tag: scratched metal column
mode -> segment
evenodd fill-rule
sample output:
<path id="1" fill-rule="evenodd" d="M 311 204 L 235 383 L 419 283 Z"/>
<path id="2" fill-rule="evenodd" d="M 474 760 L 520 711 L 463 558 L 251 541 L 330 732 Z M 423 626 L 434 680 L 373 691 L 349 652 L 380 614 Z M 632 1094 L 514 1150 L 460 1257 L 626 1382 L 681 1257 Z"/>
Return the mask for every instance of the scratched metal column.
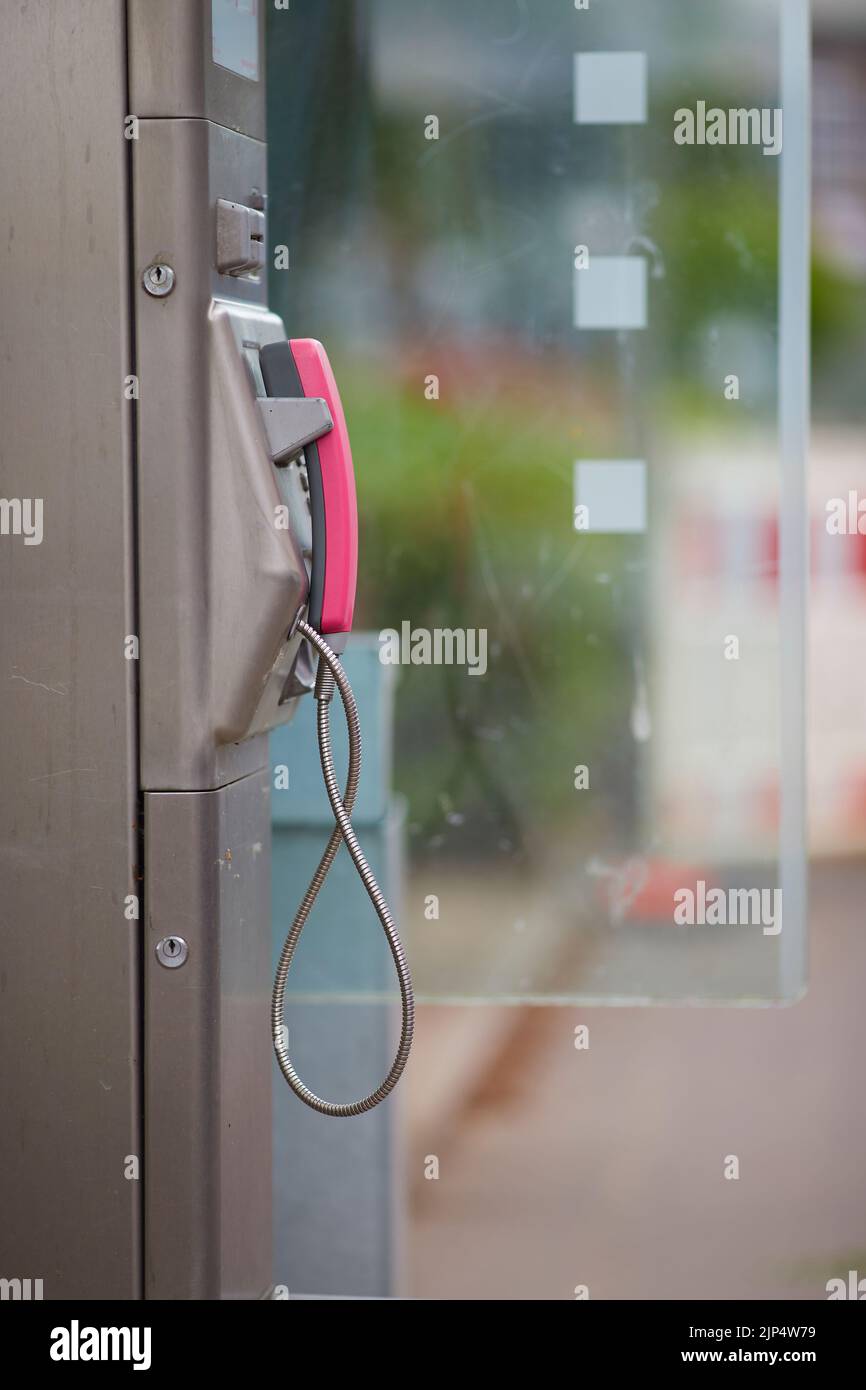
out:
<path id="1" fill-rule="evenodd" d="M 0 1199 L 0 1276 L 6 1298 L 29 1297 L 91 1299 L 141 1296 L 142 1185 L 140 1172 L 139 921 L 127 915 L 126 901 L 138 892 L 137 845 L 136 671 L 123 655 L 126 635 L 134 632 L 131 407 L 122 390 L 130 359 L 125 46 L 123 0 L 39 0 L 26 6 L 1 0 L 0 76 L 3 350 L 0 354 L 0 494 L 13 509 L 0 536 Z"/>

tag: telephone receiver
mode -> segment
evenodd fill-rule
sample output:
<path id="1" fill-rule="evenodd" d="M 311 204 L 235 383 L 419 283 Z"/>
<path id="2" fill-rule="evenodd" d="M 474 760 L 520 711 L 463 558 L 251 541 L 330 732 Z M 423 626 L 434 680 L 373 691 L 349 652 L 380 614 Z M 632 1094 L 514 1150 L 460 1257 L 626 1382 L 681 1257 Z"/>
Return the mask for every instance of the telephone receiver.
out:
<path id="1" fill-rule="evenodd" d="M 342 652 L 352 627 L 357 579 L 358 545 L 357 506 L 353 463 L 349 436 L 337 385 L 325 348 L 315 339 L 299 339 L 269 343 L 260 348 L 259 359 L 263 382 L 268 399 L 317 401 L 325 407 L 319 418 L 322 431 L 303 446 L 312 526 L 312 559 L 306 621 L 322 636 L 330 636 L 332 650 Z"/>
<path id="2" fill-rule="evenodd" d="M 360 727 L 355 699 L 339 658 L 352 629 L 357 580 L 358 530 L 354 470 L 348 431 L 337 385 L 325 348 L 314 338 L 271 342 L 260 347 L 259 362 L 266 395 L 259 403 L 276 467 L 296 463 L 301 468 L 308 501 L 311 537 L 309 546 L 300 545 L 310 572 L 306 608 L 298 609 L 291 633 L 299 633 L 319 655 L 314 691 L 317 702 L 317 730 L 323 775 L 336 825 L 284 942 L 274 981 L 271 1016 L 274 1050 L 283 1076 L 295 1094 L 312 1109 L 335 1118 L 363 1114 L 384 1100 L 398 1081 L 408 1059 L 414 1028 L 414 1000 L 408 963 L 390 910 L 360 847 L 350 820 L 359 778 L 361 750 Z M 381 1086 L 355 1102 L 330 1102 L 319 1097 L 302 1082 L 289 1058 L 284 996 L 294 952 L 311 910 L 341 844 L 345 844 L 385 932 L 397 974 L 402 1004 L 401 1036 L 392 1066 Z M 335 689 L 340 693 L 349 733 L 349 766 L 344 790 L 338 785 L 331 746 L 330 709 Z"/>

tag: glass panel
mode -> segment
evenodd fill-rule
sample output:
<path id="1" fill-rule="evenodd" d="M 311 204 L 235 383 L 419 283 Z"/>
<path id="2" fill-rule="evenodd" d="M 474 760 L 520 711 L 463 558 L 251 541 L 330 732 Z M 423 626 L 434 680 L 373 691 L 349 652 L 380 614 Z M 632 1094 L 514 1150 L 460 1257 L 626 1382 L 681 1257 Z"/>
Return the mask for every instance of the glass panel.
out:
<path id="1" fill-rule="evenodd" d="M 328 344 L 352 433 L 362 524 L 360 625 L 380 634 L 380 659 L 398 661 L 394 776 L 408 807 L 403 925 L 420 997 L 619 1001 L 759 1001 L 796 997 L 803 984 L 802 702 L 803 462 L 805 423 L 807 5 L 776 0 L 622 0 L 582 9 L 562 1 L 494 6 L 483 0 L 342 0 L 271 15 L 269 52 L 270 238 L 290 249 L 290 270 L 271 273 L 271 300 L 293 336 L 316 335 Z"/>

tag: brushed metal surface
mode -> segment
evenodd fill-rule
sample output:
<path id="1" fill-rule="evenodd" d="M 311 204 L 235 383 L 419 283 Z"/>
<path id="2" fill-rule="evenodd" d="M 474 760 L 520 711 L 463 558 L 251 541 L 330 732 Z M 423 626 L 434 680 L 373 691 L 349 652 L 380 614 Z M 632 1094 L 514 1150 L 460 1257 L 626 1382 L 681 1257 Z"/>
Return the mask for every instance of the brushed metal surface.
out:
<path id="1" fill-rule="evenodd" d="M 131 404 L 123 399 L 123 379 L 130 369 L 128 259 L 124 6 L 121 0 L 32 0 L 28 5 L 2 0 L 0 58 L 0 294 L 3 342 L 0 365 L 0 496 L 43 500 L 43 543 L 26 547 L 20 536 L 0 535 L 0 1251 L 0 1278 L 42 1278 L 45 1299 L 135 1298 L 141 1291 L 141 1186 L 128 1159 L 141 1156 L 138 1036 L 140 922 L 125 918 L 124 899 L 136 891 L 135 663 L 124 658 L 124 638 L 135 631 L 132 550 Z"/>
<path id="2" fill-rule="evenodd" d="M 264 309 L 265 285 L 215 272 L 215 210 L 217 198 L 246 203 L 253 185 L 265 186 L 265 147 L 257 142 L 202 120 L 142 121 L 134 159 L 136 278 L 154 260 L 171 264 L 177 278 L 171 295 L 157 300 L 141 289 L 136 300 L 137 357 L 140 392 L 138 407 L 142 785 L 149 790 L 195 790 L 226 784 L 262 765 L 262 750 L 244 737 L 290 719 L 295 702 L 279 703 L 299 642 L 287 639 L 290 625 L 308 589 L 307 570 L 292 531 L 275 527 L 275 508 L 295 502 L 284 490 L 300 486 L 296 471 L 274 468 L 256 399 L 256 345 L 285 337 L 282 321 Z"/>
<path id="3" fill-rule="evenodd" d="M 270 838 L 269 777 L 262 772 L 211 793 L 150 793 L 144 798 L 147 842 L 145 986 L 146 1220 L 146 1297 L 163 1299 L 259 1298 L 271 1283 L 271 1053 L 269 1014 L 270 978 Z M 185 966 L 169 971 L 159 964 L 153 948 L 160 939 L 175 934 L 184 937 L 190 951 Z"/>
<path id="4" fill-rule="evenodd" d="M 212 0 L 129 0 L 130 93 L 132 113 L 149 118 L 180 117 L 205 118 L 262 141 L 265 137 L 265 85 L 263 5 L 259 5 L 259 80 L 254 82 L 212 62 Z"/>

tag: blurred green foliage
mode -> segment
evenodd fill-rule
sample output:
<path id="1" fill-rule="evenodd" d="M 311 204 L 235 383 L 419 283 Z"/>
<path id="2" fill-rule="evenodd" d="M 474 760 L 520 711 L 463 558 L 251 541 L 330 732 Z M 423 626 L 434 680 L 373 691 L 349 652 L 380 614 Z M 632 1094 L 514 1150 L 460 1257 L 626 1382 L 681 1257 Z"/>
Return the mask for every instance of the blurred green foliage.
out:
<path id="1" fill-rule="evenodd" d="M 572 450 L 566 417 L 540 434 L 518 398 L 497 397 L 472 415 L 443 401 L 427 401 L 418 382 L 401 384 L 385 373 L 370 372 L 350 356 L 335 361 L 353 440 L 362 524 L 361 624 L 379 629 L 410 620 L 414 627 L 482 627 L 489 631 L 488 676 L 481 678 L 453 668 L 402 668 L 398 721 L 400 788 L 409 796 L 412 818 L 429 834 L 451 804 L 488 840 L 491 822 L 508 853 L 524 845 L 523 804 L 575 809 L 570 768 L 581 762 L 609 763 L 608 793 L 613 804 L 630 766 L 627 731 L 633 676 L 628 618 L 631 595 L 620 577 L 628 557 L 642 570 L 643 539 L 577 536 L 571 522 Z M 617 721 L 623 729 L 623 750 L 610 754 L 610 729 Z M 472 850 L 473 831 L 461 831 L 462 852 Z"/>

